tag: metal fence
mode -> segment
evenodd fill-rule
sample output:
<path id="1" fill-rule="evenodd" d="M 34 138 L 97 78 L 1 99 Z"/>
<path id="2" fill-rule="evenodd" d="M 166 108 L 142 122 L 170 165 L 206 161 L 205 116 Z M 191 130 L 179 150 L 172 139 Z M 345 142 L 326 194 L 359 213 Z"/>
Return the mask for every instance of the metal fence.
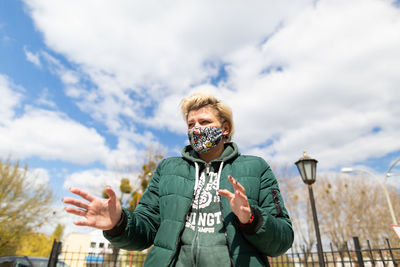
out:
<path id="1" fill-rule="evenodd" d="M 129 251 L 121 250 L 116 257 L 111 253 L 93 253 L 82 251 L 62 251 L 58 257 L 58 263 L 62 262 L 62 265 L 55 265 L 58 267 L 116 267 L 132 267 L 143 266 L 147 253 Z M 67 266 L 63 265 L 66 264 Z"/>
<path id="2" fill-rule="evenodd" d="M 354 236 L 352 244 L 344 243 L 344 249 L 339 250 L 335 250 L 331 243 L 328 250 L 324 249 L 324 258 L 326 266 L 344 266 L 342 267 L 358 266 L 362 267 L 367 266 L 383 266 L 381 267 L 391 266 L 395 267 L 400 266 L 400 248 L 398 244 L 394 248 L 386 238 L 386 245 L 382 248 L 373 248 L 367 239 L 367 248 L 361 248 L 358 238 Z M 56 241 L 49 259 L 58 258 L 58 263 L 63 262 L 70 267 L 98 267 L 102 266 L 109 267 L 131 267 L 142 266 L 147 255 L 147 252 L 132 252 L 120 250 L 118 254 L 106 253 L 95 253 L 83 251 L 62 251 L 60 242 Z M 294 251 L 293 248 L 285 254 L 278 257 L 268 258 L 269 262 L 272 267 L 283 266 L 293 266 L 297 267 L 303 266 L 307 267 L 316 266 L 320 266 L 318 260 L 317 252 L 311 252 L 307 253 Z M 56 266 L 60 267 L 60 263 Z"/>
<path id="3" fill-rule="evenodd" d="M 383 266 L 381 267 L 391 266 L 396 267 L 400 265 L 400 247 L 392 247 L 388 239 L 385 240 L 386 246 L 382 248 L 373 248 L 369 240 L 366 241 L 367 247 L 365 248 L 361 248 L 360 243 L 357 237 L 354 237 L 352 245 L 350 249 L 348 242 L 344 243 L 343 249 L 339 250 L 333 248 L 332 244 L 329 245 L 329 249 L 323 252 L 325 264 L 327 266 L 343 266 L 347 267 L 354 266 Z M 294 251 L 294 249 L 292 249 L 283 255 L 278 257 L 270 258 L 270 263 L 272 267 L 283 266 L 319 266 L 318 253 L 314 252 L 307 253 Z"/>

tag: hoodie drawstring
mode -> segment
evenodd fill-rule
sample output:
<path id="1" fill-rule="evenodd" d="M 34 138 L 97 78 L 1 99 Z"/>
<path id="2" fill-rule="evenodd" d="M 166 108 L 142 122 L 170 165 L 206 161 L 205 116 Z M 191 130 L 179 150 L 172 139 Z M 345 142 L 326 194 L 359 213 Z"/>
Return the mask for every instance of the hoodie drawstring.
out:
<path id="1" fill-rule="evenodd" d="M 219 188 L 219 184 L 222 171 L 224 163 L 222 160 L 221 162 L 218 173 L 217 177 L 218 181 L 218 188 L 217 191 Z"/>
<path id="2" fill-rule="evenodd" d="M 194 195 L 192 203 L 192 206 L 196 201 L 196 196 L 197 198 L 196 218 L 198 218 L 199 210 L 199 206 L 200 192 L 201 188 L 199 180 L 200 175 L 199 166 L 197 162 L 194 162 L 195 166 L 195 180 Z M 194 257 L 192 258 L 192 262 L 193 266 L 197 266 L 197 261 L 199 249 L 198 247 L 199 243 L 198 236 L 198 227 L 197 222 L 195 228 L 196 226 L 195 234 L 192 241 L 191 252 Z M 195 246 L 196 248 L 196 253 L 194 250 Z"/>
<path id="3" fill-rule="evenodd" d="M 198 188 L 199 178 L 199 167 L 197 162 L 194 162 L 195 166 L 195 179 L 194 194 L 196 197 L 196 193 L 198 189 L 197 186 Z"/>

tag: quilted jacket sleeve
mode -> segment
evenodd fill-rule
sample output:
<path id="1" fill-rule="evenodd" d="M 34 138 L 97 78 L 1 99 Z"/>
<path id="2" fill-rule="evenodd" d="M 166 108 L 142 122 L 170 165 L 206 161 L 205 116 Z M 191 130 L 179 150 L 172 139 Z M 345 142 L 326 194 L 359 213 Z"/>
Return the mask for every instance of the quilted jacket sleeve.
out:
<path id="1" fill-rule="evenodd" d="M 252 204 L 251 206 L 259 216 L 258 221 L 252 231 L 242 231 L 246 239 L 251 243 L 263 254 L 269 256 L 277 256 L 283 254 L 291 247 L 294 238 L 294 234 L 289 216 L 287 211 L 283 204 L 283 200 L 280 193 L 277 181 L 272 171 L 269 166 L 264 160 L 260 159 L 259 163 L 262 171 L 261 174 L 259 197 L 257 205 Z"/>
<path id="2" fill-rule="evenodd" d="M 115 247 L 128 250 L 144 250 L 152 245 L 160 223 L 159 206 L 159 200 L 158 187 L 160 176 L 160 169 L 162 168 L 163 162 L 161 162 L 157 168 L 148 187 L 142 196 L 139 203 L 134 212 L 124 209 L 127 216 L 127 223 L 124 231 L 120 235 L 112 236 L 103 231 L 103 233 L 105 238 L 109 240 Z"/>

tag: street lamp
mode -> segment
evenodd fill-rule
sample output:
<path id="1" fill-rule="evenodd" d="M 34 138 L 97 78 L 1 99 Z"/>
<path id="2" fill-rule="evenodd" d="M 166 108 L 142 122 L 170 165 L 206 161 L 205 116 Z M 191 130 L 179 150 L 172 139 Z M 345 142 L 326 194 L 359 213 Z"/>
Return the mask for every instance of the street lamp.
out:
<path id="1" fill-rule="evenodd" d="M 312 210 L 315 232 L 316 232 L 317 246 L 318 256 L 319 260 L 319 264 L 321 267 L 325 266 L 322 246 L 319 227 L 316 208 L 315 206 L 315 202 L 312 188 L 312 184 L 316 181 L 316 166 L 318 161 L 310 157 L 304 152 L 303 156 L 295 163 L 297 167 L 302 179 L 304 183 L 308 185 L 309 195 Z"/>
<path id="2" fill-rule="evenodd" d="M 386 184 L 381 181 L 376 175 L 371 172 L 367 170 L 362 169 L 344 168 L 343 169 L 342 167 L 341 172 L 346 173 L 357 172 L 361 172 L 366 173 L 373 177 L 381 186 L 384 191 L 385 195 L 388 205 L 389 209 L 392 219 L 394 225 L 397 225 L 397 222 L 392 205 L 389 195 L 388 190 L 387 192 Z M 394 175 L 390 173 L 390 171 L 396 163 L 400 161 L 400 158 L 392 164 L 388 170 L 385 175 L 386 178 Z"/>

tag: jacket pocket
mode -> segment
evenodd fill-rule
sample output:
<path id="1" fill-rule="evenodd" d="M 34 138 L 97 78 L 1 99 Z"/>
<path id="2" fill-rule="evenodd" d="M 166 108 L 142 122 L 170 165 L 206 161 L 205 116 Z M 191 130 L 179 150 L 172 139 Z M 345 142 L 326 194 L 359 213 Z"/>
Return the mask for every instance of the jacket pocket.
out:
<path id="1" fill-rule="evenodd" d="M 283 216 L 281 204 L 280 206 L 280 200 L 278 194 L 278 190 L 276 189 L 271 189 L 272 194 L 274 203 L 276 210 L 277 214 L 276 215 L 277 217 L 281 217 Z"/>

